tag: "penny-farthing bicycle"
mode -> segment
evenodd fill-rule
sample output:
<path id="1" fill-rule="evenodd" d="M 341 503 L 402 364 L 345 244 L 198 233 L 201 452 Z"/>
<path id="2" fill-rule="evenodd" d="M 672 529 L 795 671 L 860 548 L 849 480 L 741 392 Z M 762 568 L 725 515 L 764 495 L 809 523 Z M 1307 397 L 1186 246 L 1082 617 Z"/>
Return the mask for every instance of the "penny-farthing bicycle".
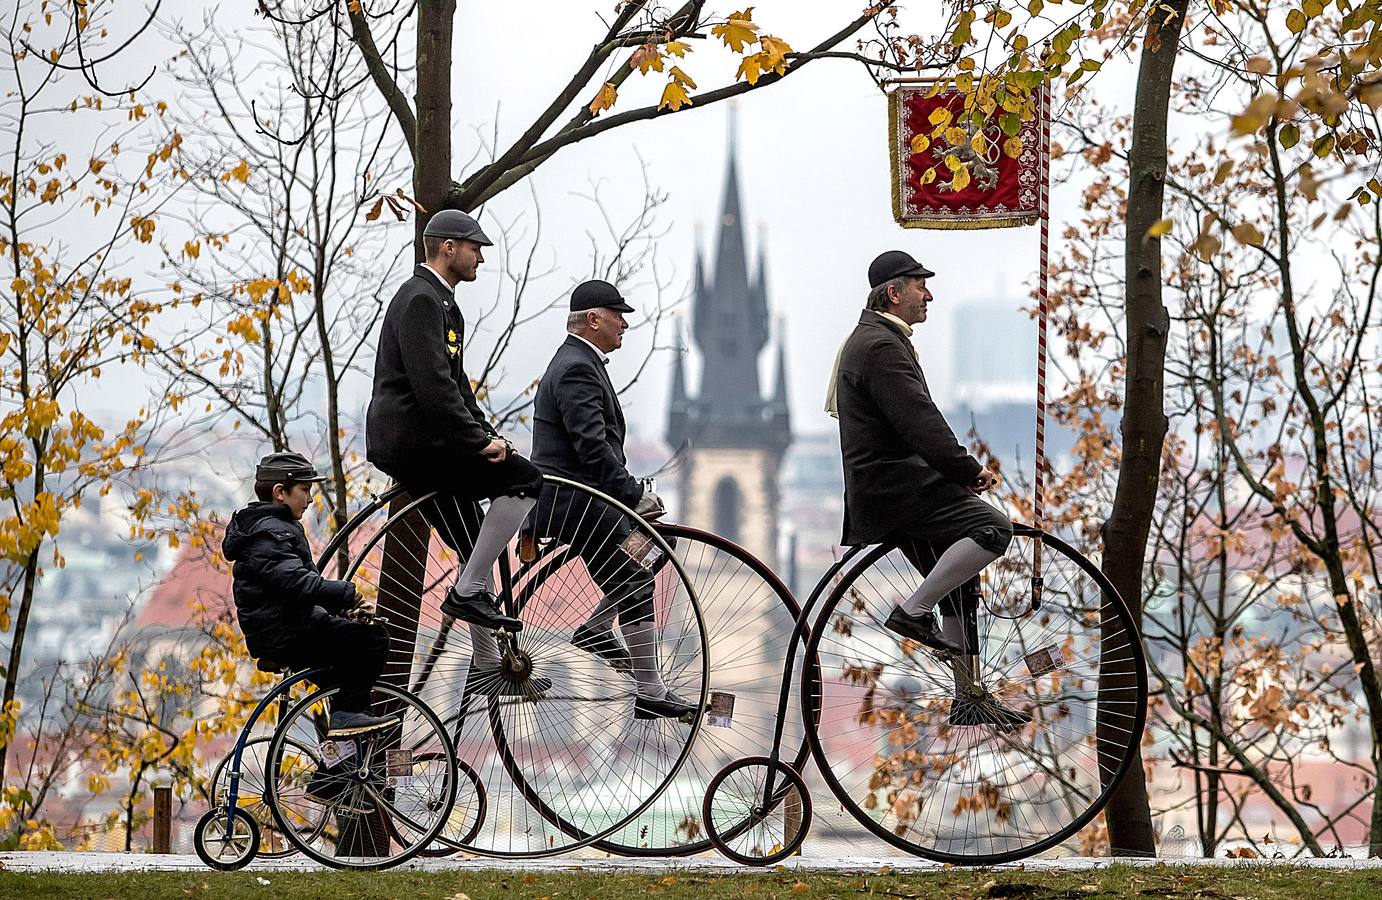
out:
<path id="1" fill-rule="evenodd" d="M 946 659 L 883 628 L 883 621 L 921 582 L 931 548 L 886 544 L 852 552 L 824 578 L 798 620 L 783 671 L 779 711 L 785 717 L 799 642 L 804 656 L 797 690 L 812 754 L 836 799 L 867 831 L 899 849 L 937 861 L 975 865 L 1008 862 L 1059 847 L 1093 822 L 1132 760 L 1146 721 L 1147 679 L 1144 652 L 1130 611 L 1097 567 L 1065 543 L 1040 531 L 1019 525 L 1007 554 L 939 608 L 962 626 L 966 654 Z M 702 816 L 710 839 L 723 854 L 744 864 L 771 864 L 799 849 L 811 824 L 810 798 L 799 771 L 791 762 L 791 743 L 777 741 L 766 754 L 739 759 L 718 772 L 704 796 Z M 1039 544 L 1043 558 L 1039 578 L 1032 557 Z"/>
<path id="2" fill-rule="evenodd" d="M 248 719 L 230 755 L 218 766 L 212 780 L 213 807 L 194 826 L 194 845 L 199 857 L 213 869 L 239 870 L 258 856 L 285 855 L 287 845 L 330 868 L 380 869 L 397 865 L 425 850 L 448 823 L 459 776 L 454 750 L 441 721 L 415 695 L 386 684 L 376 684 L 371 691 L 371 711 L 391 714 L 392 724 L 359 736 L 332 739 L 327 733 L 328 712 L 336 687 L 309 687 L 320 680 L 322 670 L 289 671 L 263 658 L 257 662 L 263 671 L 284 672 L 284 678 L 262 698 Z M 270 736 L 254 736 L 256 724 L 277 720 Z"/>
<path id="3" fill-rule="evenodd" d="M 395 487 L 361 510 L 321 554 L 325 573 L 354 579 L 389 616 L 392 650 L 384 678 L 417 693 L 443 720 L 454 741 L 459 764 L 477 775 L 476 782 L 463 781 L 448 824 L 424 852 L 437 855 L 460 851 L 521 859 L 575 850 L 621 832 L 654 805 L 692 753 L 710 695 L 706 629 L 694 586 L 665 540 L 633 512 L 602 493 L 549 475 L 538 508 L 496 570 L 496 586 L 508 613 L 524 623 L 518 634 L 482 632 L 441 613 L 439 604 L 456 576 L 481 522 L 478 506 L 433 494 L 411 497 Z M 603 613 L 623 639 L 634 666 L 619 667 L 572 642 L 577 627 Z M 636 697 L 651 679 L 688 704 L 695 712 L 680 719 L 642 717 Z"/>

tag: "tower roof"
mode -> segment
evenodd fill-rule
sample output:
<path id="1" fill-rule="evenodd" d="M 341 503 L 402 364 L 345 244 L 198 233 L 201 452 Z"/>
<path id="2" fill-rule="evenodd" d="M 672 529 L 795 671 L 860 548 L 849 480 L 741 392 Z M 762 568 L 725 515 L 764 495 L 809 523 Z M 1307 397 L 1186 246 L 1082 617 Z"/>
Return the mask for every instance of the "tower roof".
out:
<path id="1" fill-rule="evenodd" d="M 679 357 L 673 375 L 673 393 L 667 436 L 674 445 L 688 439 L 705 446 L 736 447 L 774 447 L 780 452 L 790 440 L 787 428 L 785 386 L 778 386 L 772 398 L 765 397 L 758 372 L 759 358 L 771 338 L 764 243 L 760 238 L 756 271 L 750 276 L 739 175 L 736 111 L 730 106 L 726 163 L 711 279 L 699 245 L 696 250 L 692 305 L 692 337 L 702 364 L 698 396 L 690 397 Z M 785 355 L 779 347 L 778 369 L 785 372 Z"/>

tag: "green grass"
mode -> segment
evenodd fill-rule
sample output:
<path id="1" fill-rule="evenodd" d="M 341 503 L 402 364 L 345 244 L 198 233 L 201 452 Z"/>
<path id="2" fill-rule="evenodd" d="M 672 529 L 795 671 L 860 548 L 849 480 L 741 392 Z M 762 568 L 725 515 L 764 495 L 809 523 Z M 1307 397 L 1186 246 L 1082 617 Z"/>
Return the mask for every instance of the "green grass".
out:
<path id="1" fill-rule="evenodd" d="M 0 897 L 91 897 L 135 897 L 139 900 L 167 897 L 254 897 L 266 900 L 291 900 L 300 897 L 334 897 L 338 899 L 453 900 L 494 900 L 610 900 L 656 896 L 660 900 L 714 900 L 744 897 L 798 897 L 809 900 L 897 897 L 903 900 L 943 899 L 982 900 L 1015 897 L 1020 900 L 1093 899 L 1097 897 L 1149 897 L 1153 899 L 1232 900 L 1236 897 L 1279 897 L 1283 900 L 1361 900 L 1382 897 L 1382 871 L 1342 871 L 1279 867 L 1194 868 L 1162 866 L 1146 868 L 1121 866 L 1085 872 L 949 870 L 919 874 L 820 875 L 773 871 L 718 876 L 701 872 L 663 875 L 601 874 L 594 872 L 536 872 L 528 875 L 486 871 L 412 872 L 129 872 L 70 875 L 0 872 Z"/>
<path id="2" fill-rule="evenodd" d="M 1091 898 L 1185 898 L 1189 900 L 1232 900 L 1236 898 L 1281 898 L 1285 900 L 1347 900 L 1382 897 L 1382 872 L 1276 867 L 1193 868 L 1121 866 L 1080 873 L 964 870 L 956 869 L 923 874 L 797 875 L 782 870 L 721 876 L 703 873 L 647 875 L 574 872 L 521 874 L 474 871 L 390 872 L 379 873 L 291 872 L 186 873 L 176 872 L 65 874 L 0 872 L 0 898 L 39 898 L 253 898 L 271 900 L 314 897 L 409 900 L 473 900 L 615 900 L 656 896 L 661 900 L 706 900 L 786 897 L 807 900 L 878 898 L 954 900 Z"/>

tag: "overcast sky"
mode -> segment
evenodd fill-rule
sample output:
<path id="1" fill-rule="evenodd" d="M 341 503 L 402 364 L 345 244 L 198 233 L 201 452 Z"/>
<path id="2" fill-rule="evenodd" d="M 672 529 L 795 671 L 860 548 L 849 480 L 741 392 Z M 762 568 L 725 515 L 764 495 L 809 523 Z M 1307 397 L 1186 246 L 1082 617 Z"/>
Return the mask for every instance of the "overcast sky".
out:
<path id="1" fill-rule="evenodd" d="M 994 323 L 957 314 L 964 302 L 976 301 L 1003 306 L 1015 327 L 1033 328 L 1019 309 L 1034 284 L 1038 249 L 1036 228 L 967 232 L 903 230 L 894 223 L 890 207 L 886 99 L 857 62 L 821 59 L 777 85 L 737 100 L 741 192 L 752 260 L 761 236 L 766 242 L 770 304 L 786 323 L 794 426 L 813 432 L 834 427 L 821 411 L 825 380 L 838 345 L 856 320 L 867 289 L 865 270 L 876 253 L 904 248 L 937 272 L 930 318 L 915 339 L 934 391 L 943 400 L 950 396 L 951 330 L 992 328 Z M 554 272 L 532 289 L 534 303 L 559 298 L 590 271 L 588 231 L 601 228 L 590 203 L 577 197 L 599 181 L 615 222 L 633 217 L 643 197 L 642 160 L 653 185 L 669 196 L 659 215 L 667 233 L 658 246 L 658 266 L 669 284 L 664 303 L 686 294 L 697 235 L 704 235 L 711 259 L 726 161 L 727 103 L 619 128 L 562 150 L 529 179 L 542 208 L 541 264 Z M 610 1 L 558 0 L 518 3 L 493 0 L 458 5 L 453 93 L 454 153 L 458 166 L 497 125 L 500 145 L 507 145 L 563 85 L 604 29 L 596 13 L 609 13 Z M 859 12 L 859 2 L 769 0 L 754 7 L 754 21 L 799 49 L 811 46 Z M 526 327 L 498 390 L 504 394 L 538 376 L 564 331 L 560 313 Z M 645 438 L 662 433 L 671 354 L 661 353 L 625 400 L 630 420 Z M 704 89 L 731 82 L 738 61 L 716 40 L 702 40 L 680 65 Z M 196 23 L 210 9 L 223 26 L 256 28 L 250 4 L 209 4 L 199 0 L 164 6 L 166 15 Z M 519 185 L 484 209 L 484 223 L 508 222 L 527 229 L 535 222 L 531 191 Z M 653 73 L 626 81 L 615 111 L 657 101 L 666 77 Z M 459 298 L 467 315 L 494 296 L 499 261 L 490 257 L 477 284 L 462 287 Z M 611 363 L 616 382 L 631 377 L 649 346 L 650 333 L 640 328 Z M 1106 68 L 1099 87 L 1104 100 L 1127 107 L 1110 92 L 1126 91 L 1128 79 Z M 925 2 L 903 13 L 910 29 L 929 32 L 937 26 Z M 139 60 L 167 58 L 175 48 L 147 35 Z M 632 289 L 633 304 L 646 311 L 657 303 L 650 283 Z M 1053 201 L 1057 224 L 1074 191 L 1057 191 Z M 103 403 L 132 394 L 102 391 Z"/>

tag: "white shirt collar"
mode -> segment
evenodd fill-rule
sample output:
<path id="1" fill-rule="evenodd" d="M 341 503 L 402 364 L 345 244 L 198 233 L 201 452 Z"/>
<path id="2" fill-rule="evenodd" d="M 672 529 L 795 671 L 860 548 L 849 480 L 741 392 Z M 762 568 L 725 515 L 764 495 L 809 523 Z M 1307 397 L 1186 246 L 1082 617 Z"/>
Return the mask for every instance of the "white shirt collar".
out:
<path id="1" fill-rule="evenodd" d="M 880 315 L 892 323 L 898 326 L 906 337 L 910 338 L 913 332 L 913 328 L 903 320 L 893 314 L 886 312 L 879 312 Z"/>
<path id="2" fill-rule="evenodd" d="M 567 332 L 571 336 L 583 342 L 593 350 L 603 365 L 608 365 L 609 357 L 591 342 L 580 335 L 572 332 Z"/>
<path id="3" fill-rule="evenodd" d="M 455 290 L 438 271 L 425 262 L 421 265 L 433 275 L 449 295 L 454 296 Z"/>

